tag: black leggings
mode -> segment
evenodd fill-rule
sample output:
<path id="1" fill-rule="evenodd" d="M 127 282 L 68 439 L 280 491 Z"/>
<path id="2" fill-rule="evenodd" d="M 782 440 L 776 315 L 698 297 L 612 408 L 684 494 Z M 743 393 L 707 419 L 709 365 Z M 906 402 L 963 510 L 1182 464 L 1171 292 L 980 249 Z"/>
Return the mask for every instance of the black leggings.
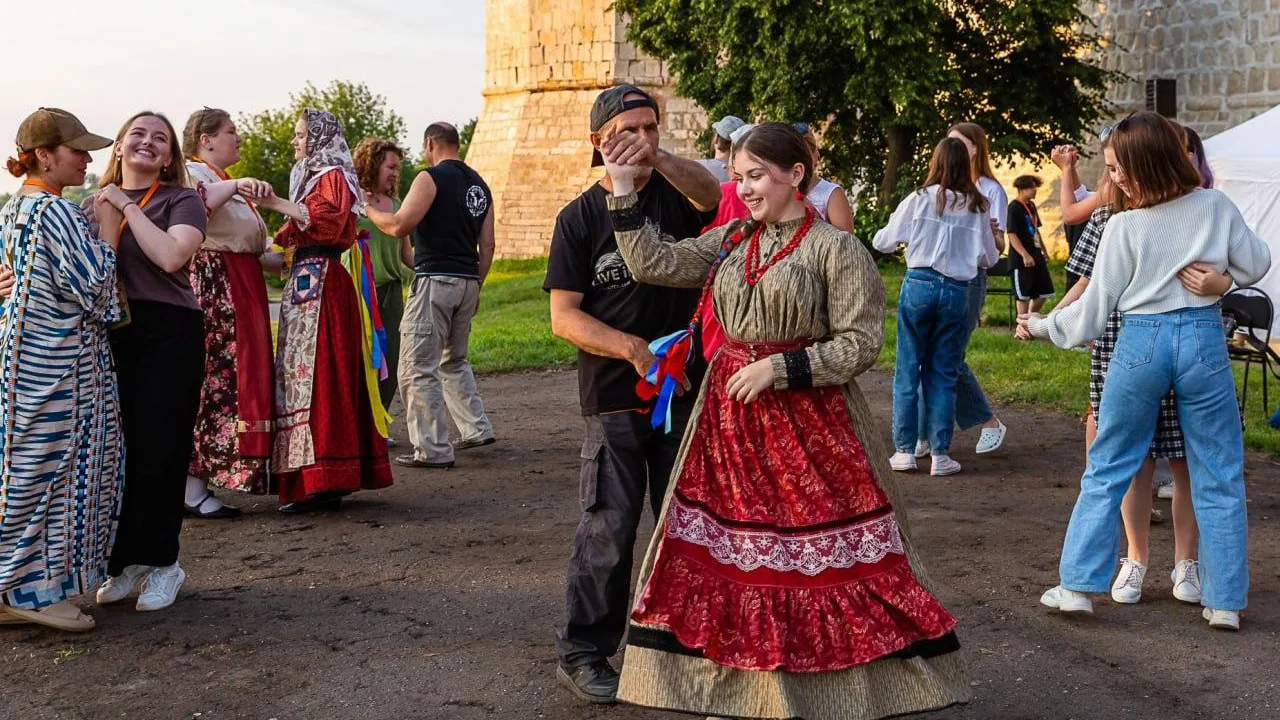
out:
<path id="1" fill-rule="evenodd" d="M 118 576 L 128 565 L 167 566 L 177 562 L 184 505 L 185 485 L 194 444 L 194 429 L 204 377 L 203 313 L 197 310 L 160 302 L 130 301 L 131 323 L 112 332 L 111 342 L 119 386 L 125 453 L 125 478 L 122 508 L 108 571 L 111 576 Z"/>

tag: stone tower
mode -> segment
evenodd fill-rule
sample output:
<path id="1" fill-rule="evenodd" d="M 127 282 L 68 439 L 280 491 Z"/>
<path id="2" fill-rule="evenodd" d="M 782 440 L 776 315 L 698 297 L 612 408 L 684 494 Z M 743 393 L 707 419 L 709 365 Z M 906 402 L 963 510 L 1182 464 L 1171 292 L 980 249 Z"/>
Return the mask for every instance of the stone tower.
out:
<path id="1" fill-rule="evenodd" d="M 694 155 L 694 141 L 706 125 L 705 115 L 692 101 L 677 98 L 665 64 L 641 54 L 625 40 L 626 21 L 611 9 L 612 0 L 486 0 L 486 62 L 484 104 L 468 153 L 468 162 L 487 180 L 495 196 L 497 258 L 541 257 L 547 253 L 557 212 L 568 202 L 602 175 L 590 167 L 589 111 L 600 90 L 621 83 L 631 83 L 651 91 L 661 108 L 663 147 L 679 154 Z"/>

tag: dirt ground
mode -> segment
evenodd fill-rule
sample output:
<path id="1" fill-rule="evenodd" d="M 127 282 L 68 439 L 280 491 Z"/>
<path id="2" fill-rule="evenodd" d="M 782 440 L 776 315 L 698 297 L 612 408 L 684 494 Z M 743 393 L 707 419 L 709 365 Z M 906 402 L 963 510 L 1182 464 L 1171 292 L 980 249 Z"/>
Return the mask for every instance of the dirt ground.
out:
<path id="1" fill-rule="evenodd" d="M 567 552 L 577 519 L 576 477 L 580 430 L 573 373 L 483 377 L 482 388 L 501 442 L 461 456 L 455 471 L 398 470 L 394 489 L 356 496 L 340 514 L 282 517 L 267 498 L 238 498 L 248 516 L 233 522 L 188 522 L 182 563 L 190 576 L 175 607 L 159 613 L 136 613 L 129 603 L 94 610 L 99 629 L 83 637 L 35 629 L 0 629 L 0 718 L 311 719 L 384 718 L 610 720 L 671 720 L 680 716 L 634 708 L 584 706 L 554 683 L 553 631 L 561 619 Z M 1210 631 L 1195 609 L 1170 597 L 1171 526 L 1153 530 L 1153 565 L 1142 604 L 1126 607 L 1099 600 L 1095 618 L 1069 622 L 1039 607 L 1038 595 L 1055 582 L 1058 553 L 1081 468 L 1081 427 L 1070 417 L 1027 409 L 1000 410 L 1012 433 L 1003 452 L 977 459 L 970 434 L 957 442 L 965 473 L 950 479 L 905 478 L 911 524 L 947 605 L 955 612 L 972 671 L 974 702 L 927 716 L 936 719 L 1107 718 L 1280 718 L 1280 507 L 1280 469 L 1268 457 L 1248 457 L 1253 588 L 1240 634 Z M 891 403 L 887 375 L 871 374 L 862 382 L 887 431 Z"/>

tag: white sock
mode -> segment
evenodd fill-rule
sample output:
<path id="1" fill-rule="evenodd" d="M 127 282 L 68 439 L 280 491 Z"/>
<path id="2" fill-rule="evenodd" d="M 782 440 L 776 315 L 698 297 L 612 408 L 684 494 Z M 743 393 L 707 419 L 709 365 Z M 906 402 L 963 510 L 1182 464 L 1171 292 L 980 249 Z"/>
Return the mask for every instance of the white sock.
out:
<path id="1" fill-rule="evenodd" d="M 221 508 L 223 504 L 209 492 L 206 481 L 189 475 L 186 482 L 185 497 L 185 503 L 190 507 L 195 507 L 198 512 L 213 512 Z"/>

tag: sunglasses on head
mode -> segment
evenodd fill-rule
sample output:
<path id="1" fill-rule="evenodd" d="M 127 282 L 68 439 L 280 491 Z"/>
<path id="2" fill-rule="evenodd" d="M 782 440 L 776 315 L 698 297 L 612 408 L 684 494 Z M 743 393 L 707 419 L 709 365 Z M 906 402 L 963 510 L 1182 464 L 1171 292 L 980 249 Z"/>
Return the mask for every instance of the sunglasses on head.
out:
<path id="1" fill-rule="evenodd" d="M 806 122 L 797 122 L 792 124 L 792 127 L 799 133 L 803 135 L 808 133 L 810 128 L 810 123 Z"/>
<path id="2" fill-rule="evenodd" d="M 1116 129 L 1126 129 L 1129 121 L 1136 113 L 1131 113 L 1123 119 L 1116 123 L 1104 125 L 1098 133 L 1098 139 L 1100 143 L 1105 143 Z"/>

